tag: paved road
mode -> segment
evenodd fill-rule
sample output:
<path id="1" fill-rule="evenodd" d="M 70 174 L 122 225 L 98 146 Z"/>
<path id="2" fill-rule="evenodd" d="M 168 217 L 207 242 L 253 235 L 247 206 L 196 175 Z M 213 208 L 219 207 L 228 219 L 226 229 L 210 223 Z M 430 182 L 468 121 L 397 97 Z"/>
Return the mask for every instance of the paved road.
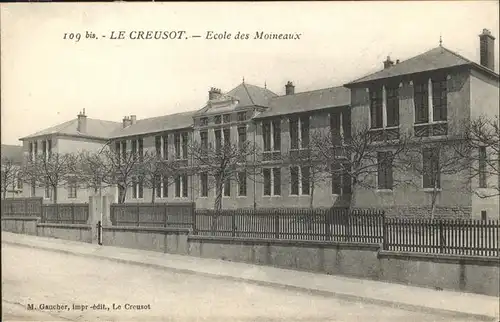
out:
<path id="1" fill-rule="evenodd" d="M 2 244 L 2 321 L 208 321 L 311 321 L 447 321 L 451 319 L 447 317 L 357 303 L 281 289 L 184 274 L 97 259 L 64 254 L 31 248 Z M 73 309 L 73 304 L 88 305 L 87 309 Z M 68 307 L 61 310 L 49 307 L 58 305 Z M 28 310 L 29 303 L 38 310 Z M 40 305 L 45 305 L 48 309 L 40 310 Z"/>

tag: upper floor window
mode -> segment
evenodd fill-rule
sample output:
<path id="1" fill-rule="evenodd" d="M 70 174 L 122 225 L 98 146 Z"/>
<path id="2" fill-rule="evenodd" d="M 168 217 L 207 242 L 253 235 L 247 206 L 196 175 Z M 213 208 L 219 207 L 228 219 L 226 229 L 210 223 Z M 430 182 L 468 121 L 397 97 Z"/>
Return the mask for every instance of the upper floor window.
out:
<path id="1" fill-rule="evenodd" d="M 231 120 L 231 115 L 229 114 L 224 114 L 223 117 L 223 122 L 225 123 L 229 123 Z"/>
<path id="2" fill-rule="evenodd" d="M 161 156 L 162 142 L 161 144 L 162 139 L 161 136 L 156 136 L 155 139 L 155 151 L 157 156 Z"/>
<path id="3" fill-rule="evenodd" d="M 214 123 L 217 124 L 221 124 L 221 115 L 216 115 L 214 118 Z"/>
<path id="4" fill-rule="evenodd" d="M 309 116 L 304 116 L 302 117 L 296 117 L 290 118 L 289 123 L 290 129 L 290 147 L 293 151 L 293 149 L 303 148 L 307 148 L 309 143 Z"/>
<path id="5" fill-rule="evenodd" d="M 183 159 L 187 159 L 188 157 L 188 134 L 187 132 L 183 132 L 181 138 L 182 136 L 182 157 Z"/>
<path id="6" fill-rule="evenodd" d="M 208 117 L 204 117 L 200 118 L 200 126 L 207 126 L 208 124 Z"/>
<path id="7" fill-rule="evenodd" d="M 351 194 L 351 183 L 350 168 L 349 164 L 333 164 L 332 167 L 332 194 L 339 195 Z"/>
<path id="8" fill-rule="evenodd" d="M 244 112 L 238 112 L 237 115 L 237 120 L 241 122 L 241 121 L 245 121 L 247 118 L 247 114 L 244 110 Z"/>
<path id="9" fill-rule="evenodd" d="M 241 126 L 239 127 L 238 128 L 238 141 L 239 147 L 240 149 L 244 147 L 247 140 L 246 126 Z"/>
<path id="10" fill-rule="evenodd" d="M 174 136 L 174 146 L 176 159 L 187 159 L 188 155 L 187 147 L 188 141 L 188 134 L 187 132 L 183 132 L 181 133 L 175 133 Z"/>
<path id="11" fill-rule="evenodd" d="M 71 180 L 68 184 L 68 199 L 73 199 L 77 198 L 77 184 L 76 180 Z"/>
<path id="12" fill-rule="evenodd" d="M 208 149 L 208 131 L 201 131 L 200 134 L 200 138 L 201 148 L 203 151 L 207 151 Z"/>
<path id="13" fill-rule="evenodd" d="M 447 121 L 447 81 L 446 76 L 441 76 L 432 79 L 432 93 L 433 115 L 433 121 Z"/>
<path id="14" fill-rule="evenodd" d="M 386 106 L 387 126 L 390 127 L 399 125 L 399 85 L 391 86 L 386 87 Z"/>
<path id="15" fill-rule="evenodd" d="M 424 123 L 428 123 L 429 119 L 428 110 L 428 82 L 423 80 L 419 80 L 414 82 L 414 94 L 415 116 L 415 124 Z"/>
<path id="16" fill-rule="evenodd" d="M 275 120 L 273 121 L 264 121 L 262 124 L 263 135 L 264 151 L 280 151 L 281 143 L 281 120 Z"/>
<path id="17" fill-rule="evenodd" d="M 201 187 L 200 194 L 201 197 L 207 197 L 208 195 L 208 174 L 205 172 L 204 172 L 200 174 L 200 183 Z"/>
<path id="18" fill-rule="evenodd" d="M 371 124 L 371 128 L 383 128 L 383 94 L 382 87 L 378 87 L 370 89 L 370 110 Z"/>
<path id="19" fill-rule="evenodd" d="M 384 152 L 377 152 L 377 164 L 378 168 L 377 171 L 378 185 L 378 189 L 393 189 L 393 175 L 392 154 L 389 150 Z"/>
<path id="20" fill-rule="evenodd" d="M 231 144 L 230 135 L 230 128 L 224 128 L 223 130 L 224 144 L 225 146 L 229 146 Z"/>

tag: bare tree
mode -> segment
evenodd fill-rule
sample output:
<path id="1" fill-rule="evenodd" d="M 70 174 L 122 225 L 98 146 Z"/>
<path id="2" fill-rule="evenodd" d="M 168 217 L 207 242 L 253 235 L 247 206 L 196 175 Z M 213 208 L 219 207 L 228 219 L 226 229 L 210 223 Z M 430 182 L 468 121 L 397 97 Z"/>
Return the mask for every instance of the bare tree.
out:
<path id="1" fill-rule="evenodd" d="M 74 166 L 73 172 L 80 186 L 87 189 L 92 189 L 96 193 L 102 194 L 102 189 L 111 186 L 112 179 L 110 165 L 106 157 L 106 155 L 99 152 L 82 151 L 76 155 L 77 161 Z"/>
<path id="2" fill-rule="evenodd" d="M 413 177 L 412 184 L 420 188 L 427 188 L 431 195 L 430 208 L 430 218 L 434 219 L 438 195 L 440 194 L 441 188 L 441 176 L 454 175 L 458 178 L 465 176 L 464 173 L 469 168 L 469 161 L 462 156 L 466 154 L 467 147 L 464 145 L 464 141 L 459 138 L 455 139 L 429 140 L 426 138 L 414 138 L 402 158 L 406 169 Z"/>
<path id="3" fill-rule="evenodd" d="M 186 170 L 181 167 L 180 163 L 173 160 L 167 160 L 161 157 L 161 153 L 146 151 L 143 156 L 142 160 L 138 165 L 138 174 L 142 179 L 145 187 L 151 189 L 152 193 L 150 202 L 155 203 L 156 194 L 162 189 L 160 188 L 166 189 L 174 183 L 176 175 Z"/>
<path id="4" fill-rule="evenodd" d="M 462 158 L 469 161 L 471 179 L 476 178 L 479 184 L 479 188 L 487 188 L 485 189 L 476 189 L 476 187 L 471 187 L 475 194 L 481 198 L 488 198 L 500 195 L 500 118 L 497 114 L 495 117 L 491 117 L 481 116 L 471 121 L 464 124 L 464 140 L 462 145 L 456 151 Z"/>
<path id="5" fill-rule="evenodd" d="M 215 189 L 215 199 L 214 203 L 215 215 L 212 224 L 212 230 L 215 227 L 218 215 L 222 207 L 222 200 L 225 185 L 229 185 L 233 182 L 238 182 L 239 176 L 243 175 L 247 177 L 256 174 L 253 158 L 256 151 L 256 145 L 249 141 L 239 142 L 233 145 L 228 139 L 223 143 L 220 141 L 215 143 L 215 146 L 194 141 L 190 143 L 188 147 L 192 160 L 191 171 L 207 175 L 207 189 Z"/>
<path id="6" fill-rule="evenodd" d="M 48 189 L 49 197 L 52 192 L 52 199 L 54 204 L 56 204 L 58 200 L 58 188 L 66 186 L 74 177 L 73 169 L 75 168 L 76 159 L 73 154 L 47 153 L 49 154 L 43 154 L 27 160 L 27 164 L 23 168 L 24 176 L 33 183 L 40 187 Z"/>
<path id="7" fill-rule="evenodd" d="M 1 181 L 2 197 L 5 201 L 9 188 L 14 189 L 19 178 L 20 172 L 20 166 L 15 161 L 10 158 L 2 157 L 1 160 Z"/>
<path id="8" fill-rule="evenodd" d="M 406 182 L 404 178 L 400 178 L 392 175 L 395 170 L 401 169 L 403 165 L 401 158 L 407 148 L 408 140 L 405 136 L 398 133 L 392 137 L 382 138 L 368 127 L 363 127 L 352 133 L 332 132 L 328 130 L 318 131 L 311 138 L 311 148 L 324 166 L 324 171 L 328 173 L 331 178 L 342 177 L 343 183 L 349 197 L 349 208 L 353 209 L 356 204 L 356 194 L 359 188 L 374 189 L 380 188 L 381 180 L 374 180 L 379 174 L 388 171 L 389 182 L 385 182 L 387 188 L 391 189 L 400 184 Z"/>

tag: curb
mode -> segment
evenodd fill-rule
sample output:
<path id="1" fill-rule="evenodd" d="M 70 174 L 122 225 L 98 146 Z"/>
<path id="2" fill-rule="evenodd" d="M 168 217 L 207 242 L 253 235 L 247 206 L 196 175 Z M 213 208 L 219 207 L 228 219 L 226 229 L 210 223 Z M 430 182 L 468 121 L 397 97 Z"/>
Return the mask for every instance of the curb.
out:
<path id="1" fill-rule="evenodd" d="M 248 278 L 202 272 L 189 269 L 171 267 L 159 264 L 148 263 L 137 260 L 133 260 L 110 257 L 104 255 L 80 253 L 80 252 L 61 249 L 44 246 L 25 244 L 21 242 L 2 240 L 2 243 L 28 248 L 38 249 L 76 256 L 101 259 L 114 262 L 165 270 L 171 272 L 202 276 L 210 278 L 226 280 L 237 282 L 242 282 L 255 285 L 267 287 L 272 287 L 286 290 L 327 297 L 332 297 L 351 302 L 360 302 L 421 313 L 444 315 L 451 318 L 470 318 L 483 321 L 497 321 L 497 317 L 487 315 L 463 312 L 445 309 L 435 308 L 386 300 L 341 293 L 308 288 L 274 282 L 264 281 Z"/>

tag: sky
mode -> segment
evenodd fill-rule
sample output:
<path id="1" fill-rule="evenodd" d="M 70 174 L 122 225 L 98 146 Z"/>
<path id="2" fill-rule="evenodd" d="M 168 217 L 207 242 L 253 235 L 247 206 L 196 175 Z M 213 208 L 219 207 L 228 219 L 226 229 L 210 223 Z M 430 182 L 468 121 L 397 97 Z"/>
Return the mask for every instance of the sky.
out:
<path id="1" fill-rule="evenodd" d="M 341 85 L 382 68 L 386 57 L 404 60 L 438 46 L 441 35 L 443 46 L 479 63 L 479 34 L 487 27 L 495 37 L 499 36 L 499 1 L 426 1 L 422 2 L 291 2 L 129 3 L 125 2 L 103 3 L 18 3 L 0 4 L 1 50 L 1 144 L 21 144 L 19 138 L 72 119 L 84 108 L 88 117 L 119 122 L 127 115 L 135 115 L 140 119 L 202 108 L 207 101 L 209 87 L 218 87 L 227 92 L 243 82 L 268 88 L 279 95 L 284 94 L 286 81 L 296 84 L 295 91 L 300 92 Z M 184 39 L 150 40 L 130 39 L 130 31 L 154 31 L 186 31 Z M 252 37 L 259 31 L 266 33 L 301 33 L 300 40 L 256 40 Z M 209 31 L 216 33 L 231 33 L 231 39 L 205 39 Z M 250 34 L 250 40 L 234 39 L 237 32 Z M 111 39 L 112 31 L 115 35 L 124 30 L 125 39 Z M 496 42 L 495 69 L 498 74 L 499 54 Z M 81 33 L 81 40 L 69 39 L 69 33 Z M 86 38 L 87 32 L 95 34 L 97 39 Z"/>

